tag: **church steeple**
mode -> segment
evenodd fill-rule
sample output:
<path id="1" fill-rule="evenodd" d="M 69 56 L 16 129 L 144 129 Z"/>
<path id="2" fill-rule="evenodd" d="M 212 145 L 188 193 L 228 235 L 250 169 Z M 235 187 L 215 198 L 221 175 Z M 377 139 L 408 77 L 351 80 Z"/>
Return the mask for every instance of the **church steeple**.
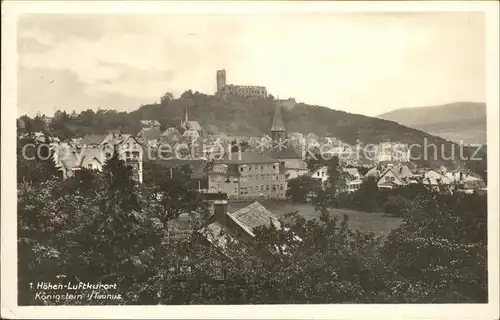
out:
<path id="1" fill-rule="evenodd" d="M 273 141 L 276 141 L 280 139 L 285 140 L 286 138 L 286 130 L 284 126 L 281 111 L 281 105 L 279 102 L 279 98 L 276 103 L 274 116 L 272 125 L 271 130 L 271 137 Z"/>
<path id="2" fill-rule="evenodd" d="M 283 122 L 281 112 L 281 106 L 279 102 L 277 102 L 276 105 L 275 110 L 271 132 L 276 131 L 286 131 Z"/>
<path id="3" fill-rule="evenodd" d="M 181 128 L 186 129 L 187 129 L 188 117 L 188 112 L 186 107 L 185 112 L 185 117 L 183 120 L 181 115 Z"/>

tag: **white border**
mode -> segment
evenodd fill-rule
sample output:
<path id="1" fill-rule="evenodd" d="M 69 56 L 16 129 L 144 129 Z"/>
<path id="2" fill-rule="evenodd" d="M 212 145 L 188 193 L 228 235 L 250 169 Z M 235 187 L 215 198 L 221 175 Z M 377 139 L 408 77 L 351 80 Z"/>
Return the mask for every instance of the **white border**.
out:
<path id="1" fill-rule="evenodd" d="M 1 249 L 1 284 L 1 316 L 8 318 L 100 318 L 104 319 L 121 318 L 183 319 L 192 318 L 227 319 L 291 319 L 304 318 L 327 319 L 494 319 L 499 317 L 498 305 L 499 297 L 498 284 L 499 266 L 498 262 L 499 252 L 498 170 L 499 78 L 499 30 L 498 1 L 480 2 L 469 1 L 457 2 L 306 2 L 194 2 L 165 2 L 99 1 L 95 2 L 73 1 L 3 1 L 2 7 L 2 80 L 1 171 L 2 182 Z M 143 306 L 99 307 L 17 307 L 17 245 L 15 169 L 16 163 L 15 152 L 15 119 L 17 115 L 17 16 L 26 13 L 202 13 L 282 13 L 305 12 L 410 12 L 446 11 L 480 11 L 487 15 L 487 72 L 488 178 L 488 231 L 489 303 L 470 305 L 465 304 L 435 305 L 424 304 L 410 305 L 298 305 L 228 306 Z"/>

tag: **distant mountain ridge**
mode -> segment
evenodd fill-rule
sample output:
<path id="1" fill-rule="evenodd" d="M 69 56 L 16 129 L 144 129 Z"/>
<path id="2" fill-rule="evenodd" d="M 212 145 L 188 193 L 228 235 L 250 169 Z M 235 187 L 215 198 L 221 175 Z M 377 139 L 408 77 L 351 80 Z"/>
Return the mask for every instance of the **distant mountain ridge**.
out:
<path id="1" fill-rule="evenodd" d="M 415 128 L 434 135 L 439 136 L 451 141 L 458 142 L 462 141 L 467 144 L 486 144 L 486 104 L 474 102 L 458 102 L 444 105 L 398 109 L 390 112 L 379 115 L 377 118 L 396 122 L 409 127 Z"/>

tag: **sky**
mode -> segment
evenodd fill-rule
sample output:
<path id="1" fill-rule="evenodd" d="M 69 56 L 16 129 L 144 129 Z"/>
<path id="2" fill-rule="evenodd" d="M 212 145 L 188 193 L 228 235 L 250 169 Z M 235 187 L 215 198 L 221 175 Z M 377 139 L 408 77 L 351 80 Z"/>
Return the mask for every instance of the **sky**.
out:
<path id="1" fill-rule="evenodd" d="M 485 23 L 483 13 L 456 12 L 452 13 L 338 13 L 235 14 L 219 15 L 210 14 L 50 14 L 22 15 L 18 23 L 18 113 L 33 116 L 39 113 L 51 116 L 57 110 L 115 109 L 121 111 L 133 111 L 143 104 L 158 102 L 164 93 L 171 92 L 177 97 L 188 89 L 213 95 L 216 87 L 216 70 L 225 68 L 229 84 L 266 86 L 269 93 L 282 98 L 294 97 L 297 101 L 370 116 L 375 116 L 399 108 L 436 105 L 460 101 L 486 102 Z"/>

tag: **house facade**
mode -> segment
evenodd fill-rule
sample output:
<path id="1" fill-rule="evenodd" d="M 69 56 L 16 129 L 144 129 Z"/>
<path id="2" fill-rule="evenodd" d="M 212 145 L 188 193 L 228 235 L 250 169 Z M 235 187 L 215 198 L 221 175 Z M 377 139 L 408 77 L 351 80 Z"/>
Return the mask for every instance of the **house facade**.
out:
<path id="1" fill-rule="evenodd" d="M 350 192 L 354 192 L 360 189 L 361 185 L 363 181 L 362 176 L 356 168 L 342 168 L 345 178 L 345 190 L 343 191 Z M 310 174 L 311 178 L 315 179 L 320 180 L 323 186 L 329 177 L 328 172 L 328 166 L 321 166 L 315 170 Z"/>
<path id="2" fill-rule="evenodd" d="M 90 170 L 101 171 L 105 162 L 104 153 L 99 147 L 93 146 L 87 146 L 77 149 L 68 144 L 59 144 L 54 150 L 54 154 L 53 159 L 56 167 L 61 173 L 62 178 L 65 179 L 74 176 L 75 172 L 84 168 Z"/>
<path id="3" fill-rule="evenodd" d="M 132 166 L 133 179 L 141 183 L 143 182 L 143 148 L 139 141 L 131 134 L 113 133 L 106 135 L 89 135 L 80 140 L 78 145 L 69 147 L 74 150 L 70 152 L 65 151 L 59 158 L 68 162 L 72 166 L 83 166 L 97 170 L 101 170 L 105 160 L 111 158 L 116 147 L 120 159 L 124 161 L 126 165 Z M 75 157 L 82 153 L 90 152 L 94 155 L 96 160 L 89 163 L 85 162 L 85 157 Z M 100 165 L 96 162 L 99 161 Z"/>
<path id="4" fill-rule="evenodd" d="M 284 167 L 277 160 L 262 154 L 250 152 L 243 152 L 231 154 L 222 160 L 216 161 L 209 173 L 208 182 L 210 192 L 219 192 L 226 193 L 229 197 L 241 199 L 250 198 L 271 198 L 280 199 L 285 198 L 286 186 Z"/>
<path id="5" fill-rule="evenodd" d="M 396 166 L 388 166 L 380 175 L 377 185 L 380 190 L 389 190 L 397 187 L 401 187 L 407 185 L 410 181 L 413 176 L 413 174 L 407 166 L 403 165 Z"/>
<path id="6" fill-rule="evenodd" d="M 101 149 L 105 151 L 106 158 L 110 158 L 115 147 L 118 150 L 119 156 L 126 164 L 132 167 L 133 178 L 141 184 L 143 181 L 143 148 L 139 141 L 131 134 L 123 134 L 119 133 L 117 134 L 109 134 L 100 145 Z"/>

